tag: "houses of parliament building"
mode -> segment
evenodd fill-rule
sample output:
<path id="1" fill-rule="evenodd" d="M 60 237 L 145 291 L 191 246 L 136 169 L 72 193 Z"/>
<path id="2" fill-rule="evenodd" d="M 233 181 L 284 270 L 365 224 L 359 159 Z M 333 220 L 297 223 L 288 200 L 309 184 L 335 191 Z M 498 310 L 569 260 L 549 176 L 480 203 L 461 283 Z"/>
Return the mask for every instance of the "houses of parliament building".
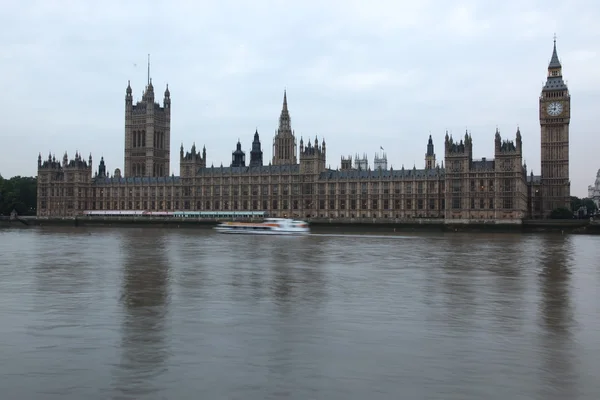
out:
<path id="1" fill-rule="evenodd" d="M 150 78 L 140 101 L 134 102 L 130 85 L 126 88 L 124 172 L 118 169 L 110 176 L 103 158 L 95 172 L 92 166 L 92 155 L 87 160 L 78 152 L 71 160 L 66 153 L 61 160 L 50 154 L 45 158 L 38 156 L 37 217 L 70 217 L 82 215 L 85 210 L 205 211 L 248 210 L 265 211 L 272 217 L 397 219 L 442 218 L 447 222 L 488 221 L 520 222 L 524 218 L 546 218 L 552 210 L 570 206 L 569 153 L 570 94 L 563 78 L 555 40 L 546 82 L 539 98 L 539 118 L 541 129 L 541 174 L 533 175 L 523 163 L 523 142 L 519 129 L 509 138 L 503 138 L 497 129 L 494 138 L 494 159 L 473 159 L 473 139 L 469 132 L 460 138 L 445 134 L 443 160 L 439 164 L 431 136 L 426 144 L 423 168 L 397 169 L 387 168 L 385 160 L 379 159 L 371 170 L 366 160 L 341 157 L 341 168 L 331 169 L 326 167 L 327 148 L 324 138 L 298 142 L 292 127 L 285 91 L 277 130 L 273 142 L 273 160 L 264 161 L 259 132 L 255 131 L 248 161 L 239 140 L 229 166 L 209 166 L 206 147 L 201 150 L 194 145 L 187 151 L 181 146 L 179 153 L 180 177 L 170 174 L 171 124 L 171 96 L 167 85 L 162 106 L 155 99 L 154 87 Z"/>

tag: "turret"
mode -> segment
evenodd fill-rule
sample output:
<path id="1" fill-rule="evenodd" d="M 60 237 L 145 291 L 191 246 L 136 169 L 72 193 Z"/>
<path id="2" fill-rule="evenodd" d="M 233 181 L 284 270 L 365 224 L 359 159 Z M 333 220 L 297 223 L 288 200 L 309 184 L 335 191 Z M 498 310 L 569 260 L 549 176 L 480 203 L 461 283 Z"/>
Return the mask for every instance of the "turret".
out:
<path id="1" fill-rule="evenodd" d="M 462 138 L 459 142 L 454 142 L 452 135 L 448 136 L 448 133 L 446 133 L 445 144 L 445 151 L 446 157 L 451 154 L 467 156 L 470 160 L 472 157 L 472 139 L 471 135 L 466 132 L 464 137 L 464 141 Z"/>
<path id="2" fill-rule="evenodd" d="M 132 89 L 130 85 L 130 81 L 128 79 L 128 84 L 126 90 L 126 105 L 131 106 L 133 102 Z"/>
<path id="3" fill-rule="evenodd" d="M 312 174 L 320 173 L 326 169 L 326 155 L 325 148 L 319 144 L 317 136 L 316 135 L 313 143 L 309 139 L 305 147 L 301 142 L 300 163 L 300 169 L 301 173 Z M 323 139 L 323 144 L 325 143 Z"/>
<path id="4" fill-rule="evenodd" d="M 181 176 L 186 177 L 191 177 L 195 175 L 198 170 L 202 168 L 206 168 L 206 149 L 204 146 L 202 154 L 198 153 L 194 142 L 191 148 L 191 151 L 184 154 L 183 144 L 181 144 L 180 153 L 180 172 Z"/>
<path id="5" fill-rule="evenodd" d="M 499 132 L 497 128 L 495 135 L 495 151 L 496 155 L 503 153 L 516 153 L 521 154 L 522 150 L 522 140 L 519 128 L 517 129 L 515 141 L 511 140 L 502 140 Z"/>
<path id="6" fill-rule="evenodd" d="M 431 135 L 429 135 L 426 154 L 425 155 L 425 168 L 428 169 L 433 169 L 435 166 L 436 160 L 433 141 Z"/>
<path id="7" fill-rule="evenodd" d="M 261 147 L 261 143 L 259 137 L 258 130 L 256 129 L 254 136 L 250 153 L 250 162 L 249 167 L 258 167 L 263 165 L 263 153 Z"/>
<path id="8" fill-rule="evenodd" d="M 103 157 L 102 155 L 99 165 L 97 175 L 99 178 L 103 178 L 107 176 L 106 171 L 106 167 L 105 162 Z"/>
<path id="9" fill-rule="evenodd" d="M 495 140 L 494 142 L 495 144 L 494 149 L 495 147 L 495 152 L 499 152 L 500 151 L 501 143 L 501 137 L 498 128 L 496 128 L 495 137 L 494 135 Z"/>
<path id="10" fill-rule="evenodd" d="M 148 85 L 147 85 L 143 96 L 143 100 L 147 102 L 149 104 L 153 104 L 154 102 L 154 88 L 152 82 L 152 78 L 150 78 L 149 81 Z"/>
<path id="11" fill-rule="evenodd" d="M 473 151 L 472 137 L 466 130 L 465 132 L 464 138 L 457 142 L 455 142 L 451 134 L 446 133 L 445 142 L 445 159 L 448 170 L 451 173 L 463 173 L 469 171 L 471 167 Z"/>
<path id="12" fill-rule="evenodd" d="M 347 157 L 342 156 L 341 159 L 341 170 L 351 170 L 352 168 L 352 157 L 351 155 Z"/>
<path id="13" fill-rule="evenodd" d="M 515 140 L 502 140 L 498 129 L 496 130 L 494 148 L 495 146 L 495 167 L 497 172 L 521 172 L 527 174 L 523 168 L 522 155 L 522 140 L 520 131 L 517 127 L 517 131 L 515 136 Z"/>
<path id="14" fill-rule="evenodd" d="M 245 165 L 245 153 L 243 150 L 242 152 L 241 143 L 239 139 L 236 145 L 236 150 L 232 152 L 232 158 L 231 167 L 244 167 Z"/>
<path id="15" fill-rule="evenodd" d="M 170 92 L 167 84 L 165 89 L 163 102 L 165 110 L 166 109 L 170 109 L 171 103 Z"/>

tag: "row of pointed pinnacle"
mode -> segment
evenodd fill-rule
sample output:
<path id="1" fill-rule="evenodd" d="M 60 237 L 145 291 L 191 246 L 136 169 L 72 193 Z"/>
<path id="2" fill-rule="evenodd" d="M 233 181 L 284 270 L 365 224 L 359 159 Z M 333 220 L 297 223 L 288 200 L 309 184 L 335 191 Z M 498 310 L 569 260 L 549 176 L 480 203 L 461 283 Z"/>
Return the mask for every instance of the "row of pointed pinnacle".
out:
<path id="1" fill-rule="evenodd" d="M 287 94 L 285 89 L 284 91 L 283 105 L 280 117 L 280 130 L 287 128 L 291 131 L 290 120 L 287 102 Z M 553 51 L 548 68 L 560 68 L 561 64 L 557 54 L 556 43 L 556 34 L 554 34 L 553 41 Z M 148 54 L 148 84 L 142 95 L 149 94 L 153 94 L 153 88 L 152 79 L 150 76 L 150 54 Z M 464 143 L 472 145 L 472 138 L 471 133 L 467 131 L 465 135 Z M 77 150 L 73 161 L 80 162 L 84 161 L 80 153 Z M 56 156 L 49 152 L 47 161 L 53 163 L 57 162 Z M 446 129 L 445 143 L 452 143 L 452 136 Z M 132 95 L 132 90 L 129 79 L 126 91 L 128 97 Z M 164 98 L 170 98 L 170 92 L 167 82 L 164 94 Z M 517 142 L 521 142 L 521 136 L 519 127 L 517 127 L 517 134 L 516 138 Z M 498 128 L 496 128 L 495 140 L 497 142 L 501 140 Z M 69 162 L 66 150 L 63 159 L 63 165 Z M 90 152 L 88 163 L 90 168 L 92 164 L 92 156 Z M 42 156 L 39 152 L 38 160 L 38 164 L 42 164 Z M 315 146 L 318 146 L 318 139 L 315 135 Z M 303 139 L 301 136 L 300 145 L 303 148 Z M 204 157 L 206 153 L 206 149 L 204 145 L 203 150 Z M 323 139 L 322 143 L 323 149 L 325 146 L 325 140 Z M 105 163 L 102 155 L 101 160 L 101 164 Z M 257 129 L 255 135 L 255 141 L 258 134 Z M 180 149 L 183 153 L 183 142 Z M 195 152 L 195 142 L 192 147 Z M 311 146 L 310 140 L 307 146 Z M 281 126 L 287 123 L 287 126 Z M 431 134 L 429 140 L 431 143 Z"/>

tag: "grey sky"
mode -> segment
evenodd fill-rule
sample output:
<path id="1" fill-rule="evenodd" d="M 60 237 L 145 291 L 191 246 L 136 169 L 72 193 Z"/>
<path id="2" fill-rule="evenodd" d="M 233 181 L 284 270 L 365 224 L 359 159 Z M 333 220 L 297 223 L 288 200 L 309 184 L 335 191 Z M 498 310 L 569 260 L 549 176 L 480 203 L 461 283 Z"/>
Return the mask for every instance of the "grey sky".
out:
<path id="1" fill-rule="evenodd" d="M 538 117 L 538 99 L 552 50 L 552 37 L 556 31 L 558 51 L 572 96 L 571 151 L 572 195 L 585 196 L 599 166 L 597 125 L 600 49 L 600 6 L 597 1 L 462 1 L 338 0 L 293 2 L 275 1 L 156 1 L 153 8 L 148 1 L 3 1 L 0 25 L 3 49 L 0 74 L 3 144 L 0 148 L 0 175 L 35 175 L 37 154 L 92 153 L 95 166 L 103 154 L 110 172 L 123 167 L 124 101 L 127 80 L 131 80 L 135 102 L 140 98 L 146 82 L 146 57 L 150 52 L 153 83 L 160 102 L 167 82 L 172 95 L 171 169 L 178 174 L 179 146 L 206 145 L 209 165 L 228 165 L 238 137 L 248 152 L 255 128 L 259 129 L 266 162 L 272 158 L 272 143 L 285 87 L 296 137 L 325 137 L 330 167 L 338 167 L 340 156 L 366 152 L 371 163 L 380 146 L 385 149 L 392 167 L 423 167 L 428 134 L 432 133 L 438 160 L 443 159 L 443 139 L 446 128 L 456 136 L 472 131 L 475 158 L 492 157 L 496 125 L 504 138 L 514 138 L 518 124 L 522 133 L 527 166 L 540 174 L 540 131 Z"/>

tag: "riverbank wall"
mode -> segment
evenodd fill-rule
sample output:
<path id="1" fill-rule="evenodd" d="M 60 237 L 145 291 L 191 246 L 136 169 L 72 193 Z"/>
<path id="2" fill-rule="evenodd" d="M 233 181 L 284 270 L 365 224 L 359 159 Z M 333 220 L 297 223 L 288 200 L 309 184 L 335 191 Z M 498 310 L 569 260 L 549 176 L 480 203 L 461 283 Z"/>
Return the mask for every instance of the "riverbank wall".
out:
<path id="1" fill-rule="evenodd" d="M 367 232 L 380 233 L 421 232 L 495 232 L 550 233 L 600 234 L 600 222 L 585 220 L 538 220 L 496 221 L 425 219 L 398 220 L 394 219 L 309 219 L 311 230 L 316 233 L 363 233 Z M 23 228 L 41 226 L 84 227 L 113 227 L 184 228 L 209 229 L 218 224 L 218 220 L 200 220 L 192 218 L 115 217 L 40 218 L 34 217 L 19 217 L 15 219 L 5 218 L 0 219 L 0 226 Z"/>

